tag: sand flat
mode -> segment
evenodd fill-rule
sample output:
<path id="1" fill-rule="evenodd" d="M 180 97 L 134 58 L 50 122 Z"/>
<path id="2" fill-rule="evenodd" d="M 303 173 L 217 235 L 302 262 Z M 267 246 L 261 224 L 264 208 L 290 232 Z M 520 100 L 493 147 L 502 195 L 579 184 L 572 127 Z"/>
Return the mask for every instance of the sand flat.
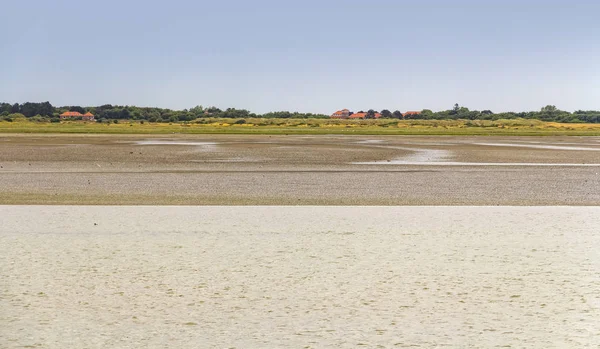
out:
<path id="1" fill-rule="evenodd" d="M 525 205 L 600 205 L 600 137 L 569 137 L 351 136 L 184 135 L 0 135 L 0 204 L 185 205 Z"/>
<path id="2" fill-rule="evenodd" d="M 596 348 L 600 343 L 600 207 L 261 207 L 85 206 L 0 206 L 0 347 L 5 348 L 358 348 L 444 347 L 461 348 Z"/>

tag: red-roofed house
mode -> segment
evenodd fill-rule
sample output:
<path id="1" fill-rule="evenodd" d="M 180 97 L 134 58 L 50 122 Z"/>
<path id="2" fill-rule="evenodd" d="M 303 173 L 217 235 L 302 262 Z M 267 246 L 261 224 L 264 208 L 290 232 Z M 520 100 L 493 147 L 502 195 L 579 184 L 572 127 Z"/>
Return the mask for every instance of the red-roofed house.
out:
<path id="1" fill-rule="evenodd" d="M 81 117 L 84 115 L 78 112 L 76 112 L 68 111 L 61 114 L 60 115 L 60 119 L 65 119 Z"/>
<path id="2" fill-rule="evenodd" d="M 363 112 L 359 113 L 354 113 L 350 111 L 347 109 L 343 109 L 332 114 L 330 118 L 337 119 L 366 119 L 367 117 L 367 113 Z M 381 114 L 380 113 L 376 113 L 373 118 L 380 118 Z"/>
<path id="3" fill-rule="evenodd" d="M 345 119 L 349 118 L 352 114 L 348 109 L 342 109 L 344 110 L 337 111 L 331 115 L 331 118 L 340 119 Z"/>
<path id="4" fill-rule="evenodd" d="M 402 114 L 404 118 L 410 118 L 412 116 L 417 116 L 421 114 L 421 112 L 419 111 L 408 111 Z"/>
<path id="5" fill-rule="evenodd" d="M 350 115 L 349 119 L 366 119 L 367 117 L 367 113 L 363 113 L 358 113 Z M 377 119 L 381 117 L 381 114 L 379 113 L 375 113 L 374 116 L 375 119 Z"/>

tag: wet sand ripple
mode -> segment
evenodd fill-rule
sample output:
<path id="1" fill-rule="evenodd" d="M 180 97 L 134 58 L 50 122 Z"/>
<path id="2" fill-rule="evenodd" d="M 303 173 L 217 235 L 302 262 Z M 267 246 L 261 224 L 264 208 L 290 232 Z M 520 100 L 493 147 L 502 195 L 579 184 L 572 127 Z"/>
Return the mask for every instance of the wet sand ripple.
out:
<path id="1" fill-rule="evenodd" d="M 0 348 L 114 348 L 137 347 L 162 348 L 293 348 L 422 347 L 490 348 L 499 347 L 556 348 L 597 347 L 600 343 L 600 234 L 600 207 L 155 207 L 1 206 L 0 253 L 1 287 Z"/>

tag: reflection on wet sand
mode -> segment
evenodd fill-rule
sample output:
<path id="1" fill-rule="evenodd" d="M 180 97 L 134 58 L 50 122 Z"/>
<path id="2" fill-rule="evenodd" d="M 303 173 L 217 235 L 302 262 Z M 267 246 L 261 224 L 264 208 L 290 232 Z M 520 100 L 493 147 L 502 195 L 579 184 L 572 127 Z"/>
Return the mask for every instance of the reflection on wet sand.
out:
<path id="1" fill-rule="evenodd" d="M 141 135 L 0 135 L 0 204 L 171 204 L 208 205 L 447 205 L 600 205 L 599 137 L 458 137 L 354 136 L 183 135 L 155 136 Z"/>

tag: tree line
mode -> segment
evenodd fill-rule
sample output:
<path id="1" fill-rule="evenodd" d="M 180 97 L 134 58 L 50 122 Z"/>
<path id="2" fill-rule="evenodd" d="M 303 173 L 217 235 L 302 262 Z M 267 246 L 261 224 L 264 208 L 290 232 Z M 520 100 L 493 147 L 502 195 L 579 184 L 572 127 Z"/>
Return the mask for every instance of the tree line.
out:
<path id="1" fill-rule="evenodd" d="M 189 109 L 175 110 L 160 108 L 112 105 L 108 104 L 94 107 L 70 106 L 55 107 L 49 102 L 27 102 L 21 104 L 0 103 L 0 120 L 10 121 L 19 118 L 26 118 L 36 121 L 51 121 L 58 122 L 60 114 L 66 111 L 76 111 L 81 113 L 92 112 L 98 122 L 103 122 L 117 120 L 143 120 L 151 122 L 170 122 L 191 121 L 203 118 L 230 118 L 235 119 L 258 118 L 328 118 L 328 115 L 320 114 L 280 111 L 261 114 L 256 114 L 244 109 L 228 108 L 224 110 L 214 107 L 197 106 Z M 380 113 L 382 118 L 399 119 L 424 119 L 428 120 L 439 119 L 486 120 L 513 119 L 521 118 L 557 122 L 580 123 L 600 123 L 600 111 L 591 110 L 587 111 L 580 110 L 573 112 L 563 111 L 552 105 L 545 106 L 538 111 L 494 113 L 490 110 L 471 110 L 456 103 L 453 108 L 436 112 L 426 109 L 417 114 L 403 113 L 397 110 L 393 112 L 385 108 L 379 112 L 370 108 L 366 113 L 368 118 L 374 118 L 376 114 Z"/>
<path id="2" fill-rule="evenodd" d="M 572 113 L 567 111 L 560 110 L 556 106 L 550 105 L 543 107 L 538 111 L 516 112 L 507 112 L 495 113 L 490 110 L 474 110 L 455 104 L 452 109 L 435 112 L 428 109 L 424 109 L 417 114 L 404 114 L 397 110 L 393 112 L 385 109 L 380 112 L 382 118 L 414 119 L 435 120 L 489 120 L 512 119 L 533 119 L 551 122 L 574 123 L 600 123 L 600 111 L 590 110 L 589 111 L 579 110 Z M 375 115 L 378 111 L 372 110 L 367 111 L 367 117 Z"/>
<path id="3" fill-rule="evenodd" d="M 201 118 L 231 118 L 240 119 L 261 117 L 266 118 L 327 118 L 327 115 L 284 111 L 261 114 L 256 114 L 244 109 L 229 108 L 222 110 L 216 107 L 209 107 L 197 106 L 189 109 L 177 110 L 162 108 L 112 105 L 108 104 L 94 107 L 70 106 L 55 107 L 50 102 L 35 103 L 28 102 L 21 104 L 0 103 L 0 119 L 8 120 L 23 117 L 41 121 L 45 119 L 52 121 L 59 121 L 60 114 L 67 111 L 75 111 L 83 114 L 87 112 L 94 114 L 97 121 L 102 122 L 106 120 L 145 120 L 151 122 L 168 122 L 191 121 Z"/>

